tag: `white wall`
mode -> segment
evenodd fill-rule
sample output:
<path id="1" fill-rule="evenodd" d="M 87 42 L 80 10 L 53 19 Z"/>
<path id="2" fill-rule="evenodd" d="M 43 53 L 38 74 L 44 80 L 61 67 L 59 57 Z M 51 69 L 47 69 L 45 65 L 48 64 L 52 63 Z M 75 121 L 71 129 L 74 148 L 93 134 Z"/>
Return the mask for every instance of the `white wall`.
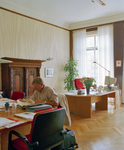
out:
<path id="1" fill-rule="evenodd" d="M 45 62 L 42 63 L 41 72 L 41 76 L 43 79 L 46 85 L 53 86 L 51 87 L 55 88 L 58 93 L 64 93 L 64 86 L 65 86 L 63 82 L 65 72 L 64 71 L 64 66 L 66 62 L 69 57 L 69 31 L 62 29 L 31 19 L 10 12 L 5 10 L 0 9 L 0 57 L 10 57 L 28 59 L 34 59 L 43 60 L 49 57 L 53 57 L 53 60 Z M 47 68 L 45 67 L 50 67 L 54 69 L 54 74 L 53 78 L 48 78 L 44 77 L 44 68 Z M 1 76 L 1 71 L 0 74 Z"/>

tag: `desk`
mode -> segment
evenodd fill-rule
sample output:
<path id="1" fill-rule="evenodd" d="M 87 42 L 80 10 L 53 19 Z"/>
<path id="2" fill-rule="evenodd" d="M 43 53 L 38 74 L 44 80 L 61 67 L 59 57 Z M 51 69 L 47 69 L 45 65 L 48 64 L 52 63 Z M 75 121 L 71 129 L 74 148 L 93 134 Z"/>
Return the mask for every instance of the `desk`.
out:
<path id="1" fill-rule="evenodd" d="M 30 133 L 31 124 L 32 123 L 24 119 L 16 117 L 14 117 L 14 114 L 12 112 L 11 108 L 10 108 L 9 112 L 0 111 L 0 117 L 8 118 L 12 118 L 16 120 L 17 120 L 25 122 L 17 126 L 15 126 L 11 128 L 0 127 L 1 144 L 1 148 L 0 150 L 8 150 L 8 136 L 10 131 L 13 130 L 14 130 L 21 133 L 25 135 Z M 20 113 L 25 111 L 26 110 L 22 110 L 18 108 L 17 109 L 16 113 Z"/>
<path id="2" fill-rule="evenodd" d="M 26 135 L 30 133 L 31 125 L 32 121 L 28 121 L 24 119 L 17 117 L 16 118 L 12 112 L 11 107 L 9 111 L 10 112 L 0 111 L 0 117 L 9 118 L 11 118 L 17 120 L 25 122 L 21 124 L 10 128 L 0 127 L 0 134 L 1 142 L 0 146 L 1 144 L 0 150 L 8 150 L 8 136 L 10 131 L 13 130 L 14 130 L 24 135 Z M 23 110 L 19 108 L 17 108 L 16 114 L 19 113 L 25 112 L 27 110 Z M 13 139 L 17 138 L 18 137 L 13 137 Z M 45 111 L 43 110 L 41 111 L 39 112 L 41 112 Z"/>
<path id="3" fill-rule="evenodd" d="M 116 97 L 119 96 L 120 96 L 120 90 L 116 90 L 118 91 L 114 91 L 98 94 L 100 95 L 79 95 L 75 93 L 67 93 L 65 94 L 68 100 L 68 101 L 70 112 L 74 112 L 83 117 L 90 118 L 91 118 L 91 104 L 94 103 L 95 103 L 95 109 L 103 110 L 107 110 L 108 108 L 108 97 L 113 98 L 115 98 L 115 108 L 116 108 L 120 107 L 121 103 L 121 99 Z"/>

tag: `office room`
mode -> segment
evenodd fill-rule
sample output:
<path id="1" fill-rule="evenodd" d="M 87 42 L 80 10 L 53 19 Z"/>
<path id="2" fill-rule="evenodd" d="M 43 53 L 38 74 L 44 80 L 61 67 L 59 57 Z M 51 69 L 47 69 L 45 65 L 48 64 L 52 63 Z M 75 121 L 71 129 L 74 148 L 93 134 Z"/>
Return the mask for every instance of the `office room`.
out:
<path id="1" fill-rule="evenodd" d="M 123 65 L 124 33 L 124 4 L 123 0 L 75 0 L 41 0 L 28 0 L 24 1 L 20 0 L 17 1 L 13 0 L 0 0 L 0 58 L 6 58 L 9 60 L 10 58 L 37 61 L 41 61 L 39 71 L 40 76 L 46 85 L 54 88 L 57 93 L 67 94 L 68 90 L 63 88 L 65 87 L 64 80 L 65 75 L 64 66 L 71 57 L 78 61 L 78 71 L 80 79 L 84 76 L 88 77 L 93 76 L 96 80 L 97 87 L 104 84 L 105 76 L 108 76 L 108 69 L 110 72 L 110 76 L 118 79 L 116 84 L 119 88 L 119 93 L 115 93 L 121 98 L 120 102 L 120 106 L 115 109 L 115 101 L 110 99 L 107 110 L 95 110 L 95 104 L 91 105 L 91 117 L 87 118 L 81 116 L 74 113 L 70 113 L 71 119 L 71 125 L 63 127 L 73 130 L 79 147 L 78 150 L 100 150 L 123 149 L 124 145 L 122 141 L 124 132 L 123 127 L 124 122 L 123 115 L 124 111 L 123 104 L 124 100 L 123 95 L 124 91 L 123 82 L 124 77 L 123 74 Z M 90 37 L 96 38 L 96 45 L 88 48 L 86 44 L 88 40 L 92 40 Z M 3 91 L 2 64 L 1 62 L 0 69 L 0 91 Z M 53 72 L 51 76 L 46 76 L 46 70 L 50 68 Z M 97 41 L 100 34 L 110 36 L 105 40 L 101 38 Z M 78 46 L 82 46 L 82 49 L 87 50 L 84 52 L 79 52 Z M 90 52 L 91 49 L 93 49 L 94 54 L 89 53 L 89 57 L 86 57 L 86 52 Z M 77 38 L 80 38 L 78 42 Z M 92 62 L 97 62 L 97 64 Z M 101 52 L 100 54 L 99 48 Z"/>

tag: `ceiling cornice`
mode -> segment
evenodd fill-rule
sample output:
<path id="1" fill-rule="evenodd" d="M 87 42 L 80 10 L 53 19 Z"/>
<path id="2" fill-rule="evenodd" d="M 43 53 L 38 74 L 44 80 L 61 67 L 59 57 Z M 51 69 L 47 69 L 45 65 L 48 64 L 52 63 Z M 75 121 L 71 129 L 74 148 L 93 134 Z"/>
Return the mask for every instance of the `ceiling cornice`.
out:
<path id="1" fill-rule="evenodd" d="M 82 28 L 86 28 L 87 27 L 100 25 L 104 24 L 111 23 L 119 21 L 123 21 L 124 19 L 124 12 L 123 14 L 115 15 L 107 17 L 100 18 L 84 21 L 75 23 L 69 24 L 69 30 L 72 30 Z"/>
<path id="2" fill-rule="evenodd" d="M 52 19 L 55 17 L 49 16 L 45 17 L 43 13 L 39 13 L 25 7 L 21 7 L 18 5 L 9 1 L 5 2 L 2 0 L 0 0 L 0 8 L 4 8 L 4 10 L 7 10 L 20 15 L 36 20 L 53 26 L 67 30 L 72 30 L 82 28 L 86 28 L 91 26 L 95 26 L 104 24 L 111 23 L 124 20 L 124 13 L 122 14 L 115 15 L 107 17 L 100 18 L 88 20 L 86 21 L 79 22 L 68 24 L 69 23 L 64 23 L 61 21 L 56 20 L 58 19 Z"/>
<path id="3" fill-rule="evenodd" d="M 67 24 L 54 19 L 53 18 L 52 16 L 47 16 L 47 18 L 45 17 L 43 13 L 42 14 L 34 11 L 28 8 L 20 6 L 14 3 L 8 1 L 7 3 L 0 0 L 0 8 L 6 10 L 10 11 L 17 14 L 22 15 L 26 17 L 33 18 L 31 19 L 35 18 L 33 19 L 41 21 L 43 22 L 57 27 L 62 27 L 60 28 L 67 29 L 68 31 L 68 27 L 69 25 Z"/>

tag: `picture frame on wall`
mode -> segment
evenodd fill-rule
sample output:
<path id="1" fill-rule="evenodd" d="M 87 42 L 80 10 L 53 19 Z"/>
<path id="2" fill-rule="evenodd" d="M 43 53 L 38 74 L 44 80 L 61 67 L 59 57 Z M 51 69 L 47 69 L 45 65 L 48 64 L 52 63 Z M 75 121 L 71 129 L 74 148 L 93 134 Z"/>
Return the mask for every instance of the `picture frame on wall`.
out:
<path id="1" fill-rule="evenodd" d="M 122 67 L 122 61 L 120 60 L 116 60 L 116 67 Z"/>
<path id="2" fill-rule="evenodd" d="M 53 68 L 45 68 L 45 77 L 53 77 Z"/>

